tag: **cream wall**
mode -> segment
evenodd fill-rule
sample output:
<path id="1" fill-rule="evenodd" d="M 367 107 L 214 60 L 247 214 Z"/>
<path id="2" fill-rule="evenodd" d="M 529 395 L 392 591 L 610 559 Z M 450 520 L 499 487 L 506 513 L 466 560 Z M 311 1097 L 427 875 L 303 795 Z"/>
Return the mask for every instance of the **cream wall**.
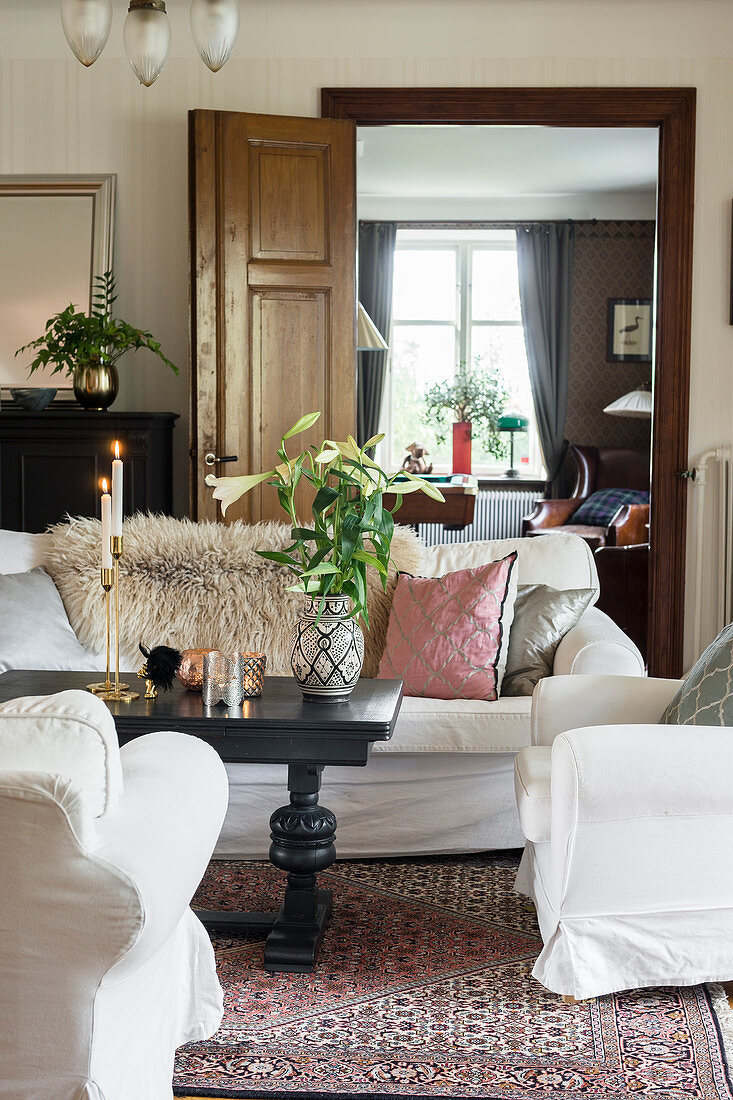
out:
<path id="1" fill-rule="evenodd" d="M 93 68 L 85 71 L 69 54 L 59 28 L 56 0 L 5 0 L 0 5 L 0 173 L 63 172 L 114 172 L 118 173 L 117 255 L 121 314 L 154 331 L 171 357 L 185 367 L 188 352 L 186 110 L 199 107 L 310 115 L 319 113 L 319 89 L 324 86 L 474 86 L 607 86 L 682 85 L 698 88 L 698 151 L 690 441 L 692 458 L 708 447 L 733 440 L 733 328 L 728 326 L 731 196 L 733 192 L 733 131 L 729 119 L 733 94 L 733 4 L 725 0 L 347 0 L 246 0 L 238 51 L 221 73 L 212 76 L 192 54 L 184 0 L 169 0 L 174 32 L 173 56 L 158 83 L 149 90 L 138 87 L 121 51 L 121 25 L 126 5 L 115 0 L 115 26 L 106 52 Z M 120 407 L 181 411 L 177 446 L 177 508 L 185 507 L 187 371 L 177 381 L 145 353 L 124 364 Z M 692 630 L 695 508 L 692 488 L 688 539 L 687 638 Z"/>

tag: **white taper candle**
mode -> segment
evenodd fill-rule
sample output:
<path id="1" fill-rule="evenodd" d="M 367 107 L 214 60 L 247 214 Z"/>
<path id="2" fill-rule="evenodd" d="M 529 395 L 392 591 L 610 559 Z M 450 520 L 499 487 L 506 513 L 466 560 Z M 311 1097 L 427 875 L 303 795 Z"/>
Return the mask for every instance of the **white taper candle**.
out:
<path id="1" fill-rule="evenodd" d="M 111 497 L 107 490 L 108 487 L 106 479 L 102 479 L 101 513 L 102 527 L 102 544 L 101 569 L 113 569 L 113 561 L 111 551 L 110 538 L 112 531 L 111 513 L 112 515 Z"/>
<path id="2" fill-rule="evenodd" d="M 119 456 L 119 442 L 116 441 L 114 447 L 115 458 L 112 464 L 112 522 L 111 535 L 116 536 L 122 536 L 123 506 L 123 464 Z"/>

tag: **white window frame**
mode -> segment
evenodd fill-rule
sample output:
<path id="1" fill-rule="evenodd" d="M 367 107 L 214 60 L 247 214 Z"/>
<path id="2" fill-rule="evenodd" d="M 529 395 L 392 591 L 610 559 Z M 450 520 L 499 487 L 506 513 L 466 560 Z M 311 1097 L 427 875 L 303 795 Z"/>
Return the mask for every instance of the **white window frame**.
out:
<path id="1" fill-rule="evenodd" d="M 415 327 L 444 325 L 455 329 L 455 347 L 454 360 L 457 365 L 463 360 L 470 364 L 473 360 L 472 327 L 504 327 L 523 328 L 521 320 L 473 320 L 471 315 L 472 293 L 471 277 L 474 253 L 478 251 L 517 251 L 514 231 L 398 230 L 395 251 L 407 250 L 448 251 L 456 253 L 456 308 L 454 321 L 435 319 L 393 319 L 388 342 L 392 349 L 394 329 L 401 326 Z M 406 452 L 392 453 L 392 429 L 393 367 L 391 350 L 388 359 L 380 423 L 386 437 L 379 449 L 378 458 L 389 470 L 400 466 Z M 533 408 L 529 410 L 530 421 L 530 461 L 522 477 L 535 478 L 544 476 L 541 453 Z M 491 477 L 503 475 L 507 462 L 499 461 L 489 464 L 473 464 L 473 474 Z M 435 473 L 450 472 L 450 465 L 435 464 Z"/>

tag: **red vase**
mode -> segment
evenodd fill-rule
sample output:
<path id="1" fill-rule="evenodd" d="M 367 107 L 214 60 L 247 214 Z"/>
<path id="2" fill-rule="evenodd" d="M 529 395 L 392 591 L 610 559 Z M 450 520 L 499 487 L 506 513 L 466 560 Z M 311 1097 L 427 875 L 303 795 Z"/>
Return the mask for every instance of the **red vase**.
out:
<path id="1" fill-rule="evenodd" d="M 472 427 L 470 422 L 462 421 L 453 424 L 453 474 L 471 474 L 471 447 Z"/>

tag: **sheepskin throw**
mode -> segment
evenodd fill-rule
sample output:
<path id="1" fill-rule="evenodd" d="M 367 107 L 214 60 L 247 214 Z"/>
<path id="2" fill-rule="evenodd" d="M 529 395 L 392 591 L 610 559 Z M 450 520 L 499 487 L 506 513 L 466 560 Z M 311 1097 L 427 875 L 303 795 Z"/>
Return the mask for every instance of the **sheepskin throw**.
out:
<path id="1" fill-rule="evenodd" d="M 283 550 L 290 542 L 289 525 L 271 522 L 248 525 L 238 521 L 228 525 L 139 513 L 124 522 L 124 554 L 121 560 L 120 608 L 121 666 L 126 671 L 136 670 L 142 662 L 137 643 L 153 646 L 164 644 L 180 649 L 207 647 L 226 651 L 247 650 L 267 653 L 269 675 L 290 675 L 288 637 L 301 605 L 301 594 L 285 591 L 293 576 L 285 569 L 256 555 L 256 549 Z M 47 568 L 59 590 L 74 631 L 84 647 L 95 654 L 104 652 L 104 621 L 102 592 L 99 582 L 101 527 L 97 520 L 82 517 L 51 528 Z M 394 563 L 386 595 L 375 570 L 370 570 L 368 589 L 370 630 L 365 630 L 364 676 L 376 676 L 384 645 L 397 572 L 421 573 L 423 545 L 409 527 L 396 527 L 392 545 Z"/>

